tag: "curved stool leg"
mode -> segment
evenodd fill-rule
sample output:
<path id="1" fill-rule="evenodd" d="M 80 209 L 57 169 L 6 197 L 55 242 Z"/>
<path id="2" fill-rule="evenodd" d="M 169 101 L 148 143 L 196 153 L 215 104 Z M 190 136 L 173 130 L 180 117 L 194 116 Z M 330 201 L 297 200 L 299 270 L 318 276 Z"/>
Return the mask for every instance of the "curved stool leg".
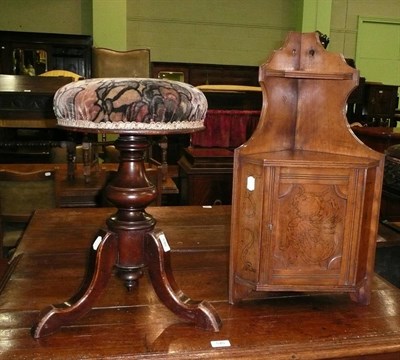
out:
<path id="1" fill-rule="evenodd" d="M 152 231 L 146 235 L 145 244 L 145 251 L 146 261 L 150 278 L 154 289 L 161 302 L 174 313 L 180 317 L 190 322 L 194 323 L 198 327 L 207 330 L 219 331 L 221 327 L 222 323 L 217 313 L 211 304 L 205 301 L 194 301 L 187 297 L 178 287 L 173 276 L 170 263 L 170 251 L 168 243 L 164 235 L 161 231 Z"/>
<path id="2" fill-rule="evenodd" d="M 62 326 L 67 325 L 89 312 L 93 304 L 107 284 L 112 272 L 117 256 L 117 237 L 115 233 L 99 230 L 92 245 L 90 256 L 90 262 L 87 273 L 81 287 L 76 294 L 67 301 L 63 303 L 49 306 L 40 315 L 40 319 L 37 324 L 33 327 L 32 332 L 34 338 L 39 338 L 50 334 L 56 331 Z"/>

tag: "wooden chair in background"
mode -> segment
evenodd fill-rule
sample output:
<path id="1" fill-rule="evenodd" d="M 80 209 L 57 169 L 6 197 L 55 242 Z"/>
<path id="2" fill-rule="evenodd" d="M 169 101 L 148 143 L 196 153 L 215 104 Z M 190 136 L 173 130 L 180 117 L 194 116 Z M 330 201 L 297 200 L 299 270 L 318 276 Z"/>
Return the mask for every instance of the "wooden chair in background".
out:
<path id="1" fill-rule="evenodd" d="M 16 255 L 18 256 L 13 256 L 11 259 L 7 259 L 3 257 L 3 243 L 4 229 L 3 220 L 1 214 L 0 215 L 0 294 L 1 294 L 13 271 L 22 256 L 22 254 Z"/>
<path id="2" fill-rule="evenodd" d="M 92 78 L 111 77 L 130 77 L 146 78 L 150 76 L 150 49 L 136 49 L 125 51 L 120 51 L 104 48 L 98 48 L 94 47 L 92 50 Z"/>
<path id="3" fill-rule="evenodd" d="M 53 164 L 67 163 L 68 161 L 68 149 L 65 147 L 52 147 L 50 150 L 50 157 L 49 162 Z M 76 145 L 74 149 L 74 157 L 75 155 L 74 162 L 77 163 L 83 163 L 83 152 L 82 145 Z"/>
<path id="4" fill-rule="evenodd" d="M 42 208 L 52 208 L 56 207 L 55 185 L 55 177 L 54 170 L 43 170 L 35 172 L 24 173 L 6 170 L 0 170 L 0 211 L 2 234 L 1 240 L 4 257 L 9 257 L 13 250 L 17 246 L 30 219 L 35 209 Z"/>
<path id="5" fill-rule="evenodd" d="M 150 49 L 133 49 L 125 51 L 113 50 L 115 49 L 92 47 L 92 78 L 119 78 L 123 77 L 130 78 L 134 77 L 139 78 L 146 78 L 150 77 Z M 113 141 L 117 138 L 113 135 L 104 133 L 99 140 L 105 143 L 109 141 Z"/>

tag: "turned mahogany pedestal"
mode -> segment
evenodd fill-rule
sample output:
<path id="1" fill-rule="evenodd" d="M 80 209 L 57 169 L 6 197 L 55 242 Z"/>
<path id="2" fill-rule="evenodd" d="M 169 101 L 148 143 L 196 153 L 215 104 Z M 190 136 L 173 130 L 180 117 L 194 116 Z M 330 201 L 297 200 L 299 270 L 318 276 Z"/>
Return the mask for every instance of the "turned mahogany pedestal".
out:
<path id="1" fill-rule="evenodd" d="M 196 302 L 184 295 L 177 285 L 172 274 L 170 262 L 170 247 L 163 232 L 155 229 L 156 220 L 144 210 L 157 196 L 157 188 L 146 179 L 144 157 L 149 144 L 145 135 L 192 132 L 202 128 L 207 105 L 204 95 L 198 90 L 186 84 L 155 79 L 91 79 L 79 81 L 59 89 L 55 96 L 55 110 L 59 125 L 75 130 L 94 132 L 111 132 L 121 134 L 115 144 L 120 153 L 119 170 L 106 189 L 106 197 L 118 210 L 107 221 L 107 229 L 98 231 L 93 240 L 87 274 L 79 291 L 67 301 L 44 309 L 37 324 L 33 328 L 33 338 L 39 338 L 52 333 L 61 327 L 74 321 L 89 311 L 106 285 L 115 268 L 117 274 L 124 282 L 128 290 L 133 290 L 146 267 L 155 291 L 160 299 L 173 313 L 203 329 L 218 331 L 221 326 L 221 322 L 213 307 L 205 301 Z"/>
<path id="2" fill-rule="evenodd" d="M 207 301 L 197 302 L 191 300 L 181 292 L 174 279 L 170 264 L 170 249 L 166 238 L 162 231 L 154 230 L 156 220 L 145 211 L 145 207 L 154 200 L 157 195 L 155 186 L 149 183 L 145 175 L 144 160 L 144 152 L 148 146 L 147 137 L 123 135 L 116 142 L 116 147 L 121 153 L 120 163 L 118 173 L 107 189 L 108 199 L 117 206 L 118 211 L 107 220 L 108 230 L 99 230 L 92 244 L 90 263 L 86 277 L 79 291 L 67 301 L 57 305 L 53 305 L 43 311 L 38 322 L 33 329 L 33 337 L 38 338 L 52 333 L 62 326 L 71 323 L 88 312 L 92 307 L 95 301 L 107 284 L 115 266 L 118 275 L 124 282 L 128 290 L 133 290 L 142 274 L 146 266 L 155 291 L 162 302 L 172 311 L 182 318 L 195 323 L 199 327 L 204 329 L 218 331 L 221 325 L 221 321 L 212 306 Z"/>

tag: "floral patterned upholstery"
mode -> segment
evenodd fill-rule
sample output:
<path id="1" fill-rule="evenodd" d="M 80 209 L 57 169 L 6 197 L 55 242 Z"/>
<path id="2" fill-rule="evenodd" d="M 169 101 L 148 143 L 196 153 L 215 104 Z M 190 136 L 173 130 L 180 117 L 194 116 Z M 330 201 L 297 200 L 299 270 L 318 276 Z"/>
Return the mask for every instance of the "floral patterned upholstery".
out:
<path id="1" fill-rule="evenodd" d="M 189 84 L 168 80 L 145 78 L 96 78 L 72 82 L 60 88 L 54 96 L 54 110 L 59 125 L 64 127 L 85 129 L 85 131 L 103 131 L 119 133 L 161 134 L 166 133 L 189 132 L 204 129 L 204 120 L 207 110 L 207 100 L 202 92 Z"/>

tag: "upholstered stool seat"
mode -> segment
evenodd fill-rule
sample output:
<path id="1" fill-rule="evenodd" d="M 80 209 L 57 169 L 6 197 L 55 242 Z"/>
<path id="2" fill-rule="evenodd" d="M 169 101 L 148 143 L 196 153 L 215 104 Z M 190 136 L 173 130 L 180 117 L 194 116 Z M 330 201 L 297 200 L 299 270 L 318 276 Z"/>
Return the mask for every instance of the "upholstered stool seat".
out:
<path id="1" fill-rule="evenodd" d="M 91 130 L 98 132 L 103 131 L 119 133 L 126 132 L 146 135 L 164 133 L 190 132 L 202 129 L 207 109 L 207 100 L 202 92 L 189 84 L 166 80 L 143 78 L 99 78 L 83 80 L 67 84 L 57 91 L 54 98 L 54 108 L 58 124 L 64 127 Z"/>
<path id="2" fill-rule="evenodd" d="M 50 334 L 62 326 L 72 322 L 89 311 L 105 286 L 114 269 L 129 290 L 134 290 L 146 267 L 155 292 L 159 298 L 169 309 L 182 318 L 204 329 L 218 331 L 221 325 L 221 321 L 213 307 L 205 301 L 196 302 L 184 295 L 175 282 L 170 265 L 170 248 L 166 237 L 160 229 L 155 229 L 156 220 L 144 210 L 157 196 L 157 188 L 145 177 L 144 156 L 149 144 L 146 135 L 165 135 L 171 133 L 190 133 L 202 129 L 207 109 L 207 100 L 202 92 L 188 84 L 167 80 L 144 78 L 97 78 L 78 81 L 65 85 L 56 92 L 54 99 L 54 109 L 59 126 L 77 131 L 120 134 L 114 145 L 120 154 L 118 171 L 106 188 L 106 199 L 118 209 L 107 221 L 107 230 L 100 229 L 92 243 L 92 257 L 84 284 L 77 293 L 68 301 L 48 308 L 34 327 L 33 336 L 37 338 Z"/>

